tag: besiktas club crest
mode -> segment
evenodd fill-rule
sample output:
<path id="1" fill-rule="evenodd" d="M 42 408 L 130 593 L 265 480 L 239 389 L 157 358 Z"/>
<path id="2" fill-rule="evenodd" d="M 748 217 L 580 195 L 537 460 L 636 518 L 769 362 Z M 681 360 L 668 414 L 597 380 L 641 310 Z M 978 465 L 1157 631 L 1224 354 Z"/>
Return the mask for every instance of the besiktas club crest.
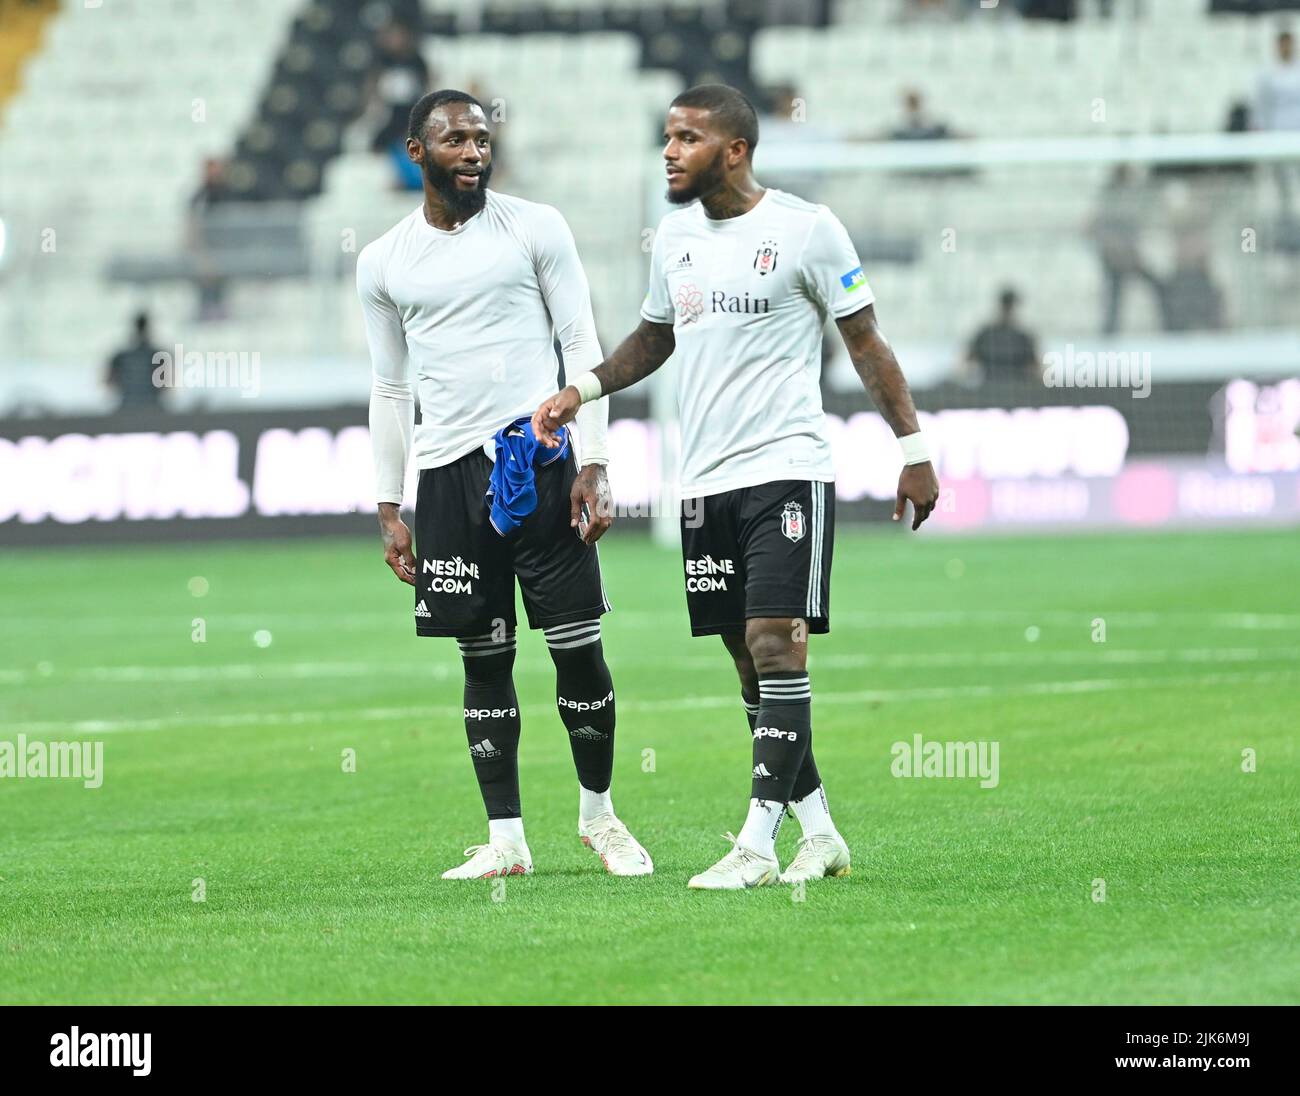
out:
<path id="1" fill-rule="evenodd" d="M 806 532 L 806 525 L 801 505 L 797 502 L 791 501 L 786 504 L 781 514 L 782 534 L 793 542 L 797 542 L 803 538 Z"/>
<path id="2" fill-rule="evenodd" d="M 762 276 L 773 272 L 776 268 L 778 253 L 776 240 L 765 240 L 758 247 L 753 265 L 754 269 Z"/>

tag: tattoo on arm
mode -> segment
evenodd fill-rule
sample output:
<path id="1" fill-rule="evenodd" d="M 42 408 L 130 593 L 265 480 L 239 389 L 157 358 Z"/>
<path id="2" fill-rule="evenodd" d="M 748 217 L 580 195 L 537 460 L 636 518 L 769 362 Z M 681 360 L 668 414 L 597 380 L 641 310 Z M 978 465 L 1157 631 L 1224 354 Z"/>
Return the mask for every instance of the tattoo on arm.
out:
<path id="1" fill-rule="evenodd" d="M 896 435 L 900 437 L 917 432 L 919 427 L 915 409 L 908 385 L 891 347 L 876 323 L 873 306 L 869 305 L 837 323 L 853 365 L 875 405 Z"/>
<path id="2" fill-rule="evenodd" d="M 671 355 L 675 347 L 675 338 L 672 325 L 652 322 L 643 319 L 636 330 L 624 340 L 604 362 L 593 371 L 600 381 L 604 396 L 629 387 L 657 370 Z"/>

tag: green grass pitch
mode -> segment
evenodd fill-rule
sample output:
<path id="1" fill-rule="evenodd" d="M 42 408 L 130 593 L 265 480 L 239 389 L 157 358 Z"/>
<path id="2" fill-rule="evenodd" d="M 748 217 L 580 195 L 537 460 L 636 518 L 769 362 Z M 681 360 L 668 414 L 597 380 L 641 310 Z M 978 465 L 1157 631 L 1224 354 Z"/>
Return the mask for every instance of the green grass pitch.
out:
<path id="1" fill-rule="evenodd" d="M 0 737 L 104 742 L 103 787 L 51 779 L 0 779 L 0 999 L 6 1003 L 421 1002 L 798 1002 L 1095 1003 L 1300 1002 L 1300 746 L 1300 548 L 1295 531 L 957 540 L 893 530 L 841 533 L 834 560 L 833 634 L 811 640 L 815 746 L 833 812 L 855 855 L 850 878 L 737 893 L 689 893 L 685 880 L 727 851 L 720 833 L 740 828 L 749 789 L 749 741 L 733 674 L 719 640 L 688 638 L 679 556 L 634 535 L 610 534 L 601 551 L 614 610 L 604 636 L 619 699 L 615 805 L 657 861 L 652 879 L 614 880 L 576 838 L 577 788 L 541 636 L 521 631 L 517 681 L 523 709 L 522 792 L 536 875 L 497 886 L 436 878 L 486 833 L 460 717 L 459 663 L 453 642 L 414 637 L 409 594 L 382 565 L 377 539 L 7 553 L 0 575 Z M 930 739 L 999 743 L 999 784 L 891 776 L 893 742 Z M 780 838 L 785 863 L 799 830 L 789 819 Z"/>

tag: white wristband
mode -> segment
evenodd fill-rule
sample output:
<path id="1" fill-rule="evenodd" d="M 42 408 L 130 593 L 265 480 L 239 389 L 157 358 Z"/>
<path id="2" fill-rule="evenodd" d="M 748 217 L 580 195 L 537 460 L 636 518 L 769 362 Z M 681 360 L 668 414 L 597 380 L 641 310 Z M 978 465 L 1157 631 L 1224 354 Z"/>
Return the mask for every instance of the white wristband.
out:
<path id="1" fill-rule="evenodd" d="M 601 398 L 602 394 L 602 387 L 600 381 L 592 371 L 587 371 L 572 378 L 568 383 L 578 391 L 582 403 L 586 403 Z"/>
<path id="2" fill-rule="evenodd" d="M 917 432 L 897 439 L 902 450 L 905 465 L 911 465 L 929 462 L 931 458 L 923 433 Z"/>

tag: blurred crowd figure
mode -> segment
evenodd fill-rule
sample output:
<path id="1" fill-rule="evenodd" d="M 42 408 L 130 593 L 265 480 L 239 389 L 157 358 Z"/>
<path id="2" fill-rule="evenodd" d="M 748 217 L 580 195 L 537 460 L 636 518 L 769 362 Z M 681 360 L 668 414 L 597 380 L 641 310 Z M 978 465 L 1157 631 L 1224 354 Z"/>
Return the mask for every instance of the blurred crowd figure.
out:
<path id="1" fill-rule="evenodd" d="M 1127 164 L 1117 164 L 1098 198 L 1097 207 L 1088 225 L 1102 267 L 1103 283 L 1103 313 L 1101 328 L 1103 334 L 1112 334 L 1119 330 L 1125 290 L 1138 276 L 1142 266 L 1139 248 L 1139 237 L 1142 227 L 1149 217 L 1149 197 L 1137 180 L 1133 168 Z"/>
<path id="2" fill-rule="evenodd" d="M 1218 330 L 1225 326 L 1224 294 L 1213 278 L 1208 266 L 1209 250 L 1206 238 L 1198 233 L 1177 236 L 1175 263 L 1170 273 L 1162 276 L 1143 263 L 1137 272 L 1150 285 L 1158 303 L 1163 330 L 1171 332 Z"/>
<path id="3" fill-rule="evenodd" d="M 202 321 L 217 320 L 225 317 L 226 282 L 217 269 L 211 255 L 212 231 L 208 214 L 215 206 L 232 198 L 226 179 L 227 164 L 223 159 L 209 157 L 203 164 L 201 182 L 189 201 L 188 234 L 189 248 L 194 261 L 195 278 L 198 294 L 198 319 Z"/>
<path id="4" fill-rule="evenodd" d="M 392 167 L 394 187 L 399 190 L 420 191 L 423 186 L 422 170 L 410 161 L 406 147 L 410 110 L 419 98 L 436 87 L 437 74 L 431 70 L 421 54 L 419 32 L 399 21 L 390 21 L 376 33 L 374 60 L 366 82 L 365 103 L 359 125 L 368 128 L 368 143 L 371 151 L 388 159 Z M 484 103 L 492 131 L 494 166 L 494 186 L 500 188 L 505 180 L 506 168 L 499 160 L 503 143 L 503 119 L 494 116 L 489 98 L 476 80 L 461 89 Z"/>
<path id="5" fill-rule="evenodd" d="M 1296 59 L 1294 34 L 1285 29 L 1276 36 L 1276 61 L 1260 76 L 1254 110 L 1253 124 L 1255 129 L 1265 131 L 1300 132 L 1300 61 Z M 1295 189 L 1300 183 L 1300 165 L 1293 161 L 1276 165 L 1276 174 L 1283 211 L 1287 214 L 1292 214 Z"/>
<path id="6" fill-rule="evenodd" d="M 162 390 L 152 382 L 155 369 L 154 358 L 158 350 L 151 335 L 149 314 L 141 311 L 134 316 L 132 326 L 133 333 L 127 345 L 113 355 L 107 364 L 104 384 L 118 399 L 117 411 L 159 410 L 161 406 Z"/>
<path id="7" fill-rule="evenodd" d="M 765 107 L 759 114 L 761 139 L 766 147 L 833 141 L 843 136 L 840 132 L 809 116 L 807 102 L 794 84 L 780 84 L 766 90 Z"/>
<path id="8" fill-rule="evenodd" d="M 956 136 L 946 123 L 932 117 L 927 113 L 923 96 L 919 90 L 913 88 L 904 90 L 902 97 L 903 114 L 901 123 L 893 128 L 888 135 L 891 140 L 940 140 Z"/>
<path id="9" fill-rule="evenodd" d="M 374 61 L 367 82 L 366 98 L 368 110 L 379 121 L 370 141 L 372 151 L 386 155 L 392 160 L 398 187 L 418 191 L 423 183 L 418 167 L 410 163 L 405 149 L 410 108 L 430 87 L 430 71 L 420 52 L 416 33 L 404 24 L 394 21 L 381 28 L 376 36 Z"/>
<path id="10" fill-rule="evenodd" d="M 1172 269 L 1165 275 L 1156 270 L 1142 250 L 1142 231 L 1156 221 L 1158 210 L 1155 197 L 1129 164 L 1117 164 L 1098 196 L 1097 206 L 1087 226 L 1097 252 L 1103 278 L 1101 332 L 1110 336 L 1122 327 L 1122 310 L 1128 287 L 1143 284 L 1154 295 L 1164 331 L 1220 330 L 1226 323 L 1223 293 L 1210 272 L 1208 240 L 1199 225 L 1203 212 L 1193 211 L 1170 227 L 1175 251 Z"/>
<path id="11" fill-rule="evenodd" d="M 1014 14 L 1025 18 L 1067 21 L 1075 19 L 1089 11 L 1108 18 L 1116 14 L 1129 13 L 1138 18 L 1143 14 L 1147 0 L 995 0 L 991 6 L 984 6 L 980 0 L 902 0 L 899 17 L 907 22 L 952 20 L 967 17 L 976 12 L 982 16 L 1005 14 Z"/>
<path id="12" fill-rule="evenodd" d="M 1008 286 L 999 293 L 995 317 L 977 330 L 967 348 L 962 373 L 968 381 L 979 384 L 991 381 L 1039 380 L 1042 376 L 1036 336 L 1020 323 L 1017 313 L 1021 298 L 1013 287 Z"/>

